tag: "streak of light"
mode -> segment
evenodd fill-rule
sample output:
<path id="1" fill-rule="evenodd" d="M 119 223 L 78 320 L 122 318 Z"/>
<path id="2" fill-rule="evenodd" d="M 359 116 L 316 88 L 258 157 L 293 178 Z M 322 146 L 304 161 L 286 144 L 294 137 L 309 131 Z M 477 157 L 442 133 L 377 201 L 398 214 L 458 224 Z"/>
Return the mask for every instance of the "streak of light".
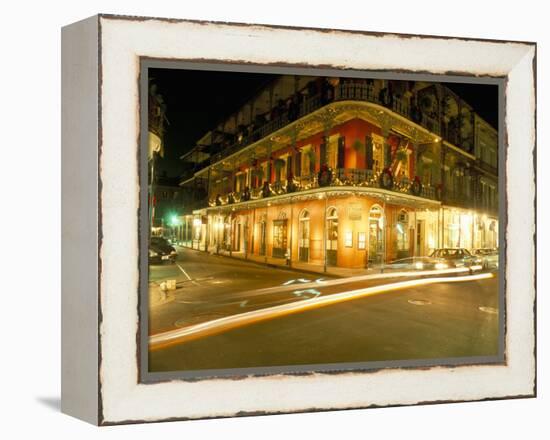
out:
<path id="1" fill-rule="evenodd" d="M 320 279 L 322 282 L 315 281 L 306 283 L 300 286 L 302 288 L 320 288 L 319 284 L 322 283 L 322 287 L 334 286 L 362 281 L 395 278 L 418 277 L 440 275 L 450 275 L 467 274 L 473 272 L 467 267 L 454 268 L 434 270 L 391 272 L 363 275 L 327 280 Z M 291 282 L 295 283 L 298 280 L 292 279 L 278 286 L 263 288 L 240 292 L 228 295 L 228 297 L 235 296 L 240 298 L 251 297 L 271 293 L 281 293 L 287 291 L 293 291 L 296 287 L 291 284 Z"/>
<path id="2" fill-rule="evenodd" d="M 301 312 L 342 302 L 374 295 L 387 293 L 407 288 L 439 283 L 450 283 L 467 282 L 492 278 L 492 273 L 477 274 L 453 277 L 436 277 L 402 281 L 384 285 L 364 288 L 332 294 L 326 296 L 316 297 L 302 301 L 270 307 L 221 318 L 190 326 L 153 335 L 149 339 L 149 348 L 152 350 L 168 346 L 172 344 L 184 342 L 219 333 L 235 328 L 287 315 Z"/>

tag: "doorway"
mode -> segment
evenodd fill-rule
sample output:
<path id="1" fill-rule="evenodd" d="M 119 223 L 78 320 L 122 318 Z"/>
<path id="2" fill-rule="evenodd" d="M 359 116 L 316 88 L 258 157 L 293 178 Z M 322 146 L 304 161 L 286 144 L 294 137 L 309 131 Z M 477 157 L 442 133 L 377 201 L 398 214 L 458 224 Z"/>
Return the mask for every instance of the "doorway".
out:
<path id="1" fill-rule="evenodd" d="M 299 219 L 299 261 L 304 262 L 309 262 L 310 235 L 310 215 L 307 210 L 303 210 L 300 214 Z"/>
<path id="2" fill-rule="evenodd" d="M 381 264 L 384 260 L 384 217 L 382 208 L 378 205 L 373 205 L 369 212 L 369 251 L 368 260 L 369 264 Z"/>
<path id="3" fill-rule="evenodd" d="M 287 250 L 287 220 L 286 219 L 282 220 L 273 220 L 273 239 L 272 256 L 275 258 L 285 258 Z"/>
<path id="4" fill-rule="evenodd" d="M 336 208 L 332 207 L 327 209 L 326 226 L 326 259 L 327 265 L 332 266 L 336 266 L 337 264 L 338 230 L 338 214 Z"/>

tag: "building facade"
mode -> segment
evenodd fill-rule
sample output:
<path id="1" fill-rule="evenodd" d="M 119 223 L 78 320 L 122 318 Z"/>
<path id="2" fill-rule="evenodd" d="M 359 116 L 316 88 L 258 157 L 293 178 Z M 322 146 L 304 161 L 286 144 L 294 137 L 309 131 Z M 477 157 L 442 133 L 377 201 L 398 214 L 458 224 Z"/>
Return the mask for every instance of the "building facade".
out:
<path id="1" fill-rule="evenodd" d="M 470 106 L 448 89 L 438 84 L 400 81 L 282 76 L 257 95 L 234 115 L 206 134 L 192 152 L 207 151 L 190 175 L 181 182 L 182 187 L 201 187 L 205 195 L 201 205 L 181 218 L 185 233 L 181 240 L 194 248 L 251 259 L 284 261 L 288 265 L 299 264 L 367 268 L 410 256 L 424 256 L 442 247 L 493 248 L 498 247 L 498 132 L 474 112 Z"/>

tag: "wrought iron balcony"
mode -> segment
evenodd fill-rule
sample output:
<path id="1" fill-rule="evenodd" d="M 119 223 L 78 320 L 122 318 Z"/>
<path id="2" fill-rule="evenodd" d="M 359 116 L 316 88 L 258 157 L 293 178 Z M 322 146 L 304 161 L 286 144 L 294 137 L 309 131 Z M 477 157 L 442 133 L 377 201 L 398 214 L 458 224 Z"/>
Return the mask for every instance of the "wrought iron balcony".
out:
<path id="1" fill-rule="evenodd" d="M 432 185 L 422 185 L 419 181 L 391 176 L 391 180 L 384 179 L 383 173 L 379 171 L 338 168 L 333 170 L 328 169 L 316 174 L 294 178 L 290 180 L 271 183 L 264 182 L 260 188 L 247 189 L 239 192 L 234 191 L 223 195 L 219 194 L 209 200 L 209 207 L 222 206 L 252 200 L 257 200 L 279 195 L 297 193 L 322 187 L 332 188 L 343 187 L 365 187 L 378 188 L 402 194 L 407 194 L 432 200 L 439 200 L 440 193 Z"/>
<path id="2" fill-rule="evenodd" d="M 325 99 L 319 94 L 311 96 L 298 104 L 298 109 L 281 109 L 277 117 L 270 119 L 267 115 L 265 120 L 260 119 L 248 127 L 248 131 L 237 135 L 237 141 L 226 147 L 221 151 L 211 156 L 210 164 L 215 163 L 233 154 L 243 148 L 267 136 L 294 121 L 332 102 L 351 100 L 356 101 L 365 101 L 383 106 L 426 128 L 433 133 L 446 138 L 455 145 L 461 145 L 461 139 L 456 130 L 452 130 L 445 126 L 439 118 L 431 117 L 417 109 L 412 109 L 409 100 L 398 94 L 390 94 L 382 95 L 375 92 L 373 83 L 363 82 L 344 82 L 334 87 L 334 94 L 332 99 Z"/>

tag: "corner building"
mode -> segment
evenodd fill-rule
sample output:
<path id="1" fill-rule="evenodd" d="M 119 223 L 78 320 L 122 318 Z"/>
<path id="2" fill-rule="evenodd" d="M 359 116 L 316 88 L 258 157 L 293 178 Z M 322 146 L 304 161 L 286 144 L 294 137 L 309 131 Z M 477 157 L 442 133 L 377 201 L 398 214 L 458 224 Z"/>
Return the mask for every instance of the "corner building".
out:
<path id="1" fill-rule="evenodd" d="M 192 172 L 180 184 L 192 192 L 208 194 L 201 207 L 183 216 L 182 241 L 188 246 L 216 253 L 280 264 L 372 268 L 400 258 L 428 255 L 433 249 L 446 247 L 493 248 L 498 246 L 498 132 L 480 117 L 460 97 L 439 84 L 402 81 L 282 76 L 248 102 L 237 113 L 203 136 L 187 158 L 201 158 L 192 164 Z"/>

